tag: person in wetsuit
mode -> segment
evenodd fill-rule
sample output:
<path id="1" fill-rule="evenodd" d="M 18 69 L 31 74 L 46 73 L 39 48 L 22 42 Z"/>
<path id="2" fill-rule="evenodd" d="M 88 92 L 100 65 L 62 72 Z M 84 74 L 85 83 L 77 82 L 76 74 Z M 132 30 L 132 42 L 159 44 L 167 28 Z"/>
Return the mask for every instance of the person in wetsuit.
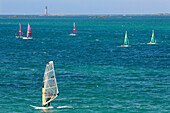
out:
<path id="1" fill-rule="evenodd" d="M 49 101 L 51 98 L 50 99 L 51 95 L 49 91 L 47 94 L 48 99 L 47 97 L 46 101 Z M 48 107 L 50 106 L 50 101 L 48 104 Z M 46 107 L 47 105 L 47 104 L 43 106 L 44 107 Z"/>

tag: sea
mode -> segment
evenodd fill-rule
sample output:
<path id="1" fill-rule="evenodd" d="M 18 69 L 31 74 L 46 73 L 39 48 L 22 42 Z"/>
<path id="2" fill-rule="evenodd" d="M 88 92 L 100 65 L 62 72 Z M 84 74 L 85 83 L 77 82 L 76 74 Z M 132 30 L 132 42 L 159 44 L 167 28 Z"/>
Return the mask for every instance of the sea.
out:
<path id="1" fill-rule="evenodd" d="M 170 16 L 152 16 L 148 15 L 144 16 L 111 16 L 108 18 L 93 18 L 96 16 L 90 16 L 86 15 L 82 16 L 32 16 L 28 18 L 18 17 L 20 18 L 9 18 L 7 15 L 0 18 L 0 113 L 32 113 L 43 112 L 58 113 L 62 112 L 75 113 L 104 113 L 108 112 L 113 113 L 170 113 Z M 43 79 L 46 65 L 48 61 L 53 61 L 55 70 L 56 78 L 60 95 L 50 103 L 53 109 L 45 110 L 35 109 L 29 105 L 41 107 L 42 105 L 42 91 Z M 24 36 L 26 36 L 27 28 L 28 24 L 30 24 L 32 31 L 33 40 L 26 40 L 15 38 L 19 30 L 19 23 L 21 24 Z M 120 47 L 123 43 L 126 30 L 129 41 L 129 47 Z M 153 45 L 146 44 L 151 40 L 152 30 L 154 30 L 156 41 L 157 44 Z M 77 36 L 70 36 L 69 34 L 73 32 L 73 23 L 76 22 Z"/>

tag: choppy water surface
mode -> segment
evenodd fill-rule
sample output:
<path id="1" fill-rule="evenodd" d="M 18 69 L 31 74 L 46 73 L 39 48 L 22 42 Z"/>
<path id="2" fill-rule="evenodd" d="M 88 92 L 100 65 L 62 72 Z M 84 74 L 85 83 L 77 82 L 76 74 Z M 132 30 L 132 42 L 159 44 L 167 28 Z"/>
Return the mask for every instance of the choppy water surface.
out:
<path id="1" fill-rule="evenodd" d="M 170 16 L 162 16 L 120 17 L 114 17 L 102 19 L 89 18 L 86 16 L 77 16 L 75 17 L 52 17 L 24 18 L 9 19 L 5 18 L 0 18 L 0 78 L 0 104 L 1 112 L 41 112 L 41 110 L 35 110 L 29 105 L 41 106 L 41 91 L 43 76 L 46 64 L 48 61 L 53 60 L 60 93 L 60 96 L 50 104 L 55 107 L 48 112 L 170 112 L 169 99 L 170 93 Z M 18 24 L 21 22 L 25 37 L 28 22 L 31 26 L 33 40 L 28 40 L 16 39 L 15 36 L 18 32 Z M 128 31 L 128 37 L 130 41 L 130 47 L 126 48 L 121 48 L 120 46 L 123 42 L 125 31 Z M 158 45 L 146 45 L 150 40 L 152 30 L 154 30 Z M 73 28 L 73 22 L 76 22 L 76 24 L 78 35 L 74 37 L 69 36 Z"/>

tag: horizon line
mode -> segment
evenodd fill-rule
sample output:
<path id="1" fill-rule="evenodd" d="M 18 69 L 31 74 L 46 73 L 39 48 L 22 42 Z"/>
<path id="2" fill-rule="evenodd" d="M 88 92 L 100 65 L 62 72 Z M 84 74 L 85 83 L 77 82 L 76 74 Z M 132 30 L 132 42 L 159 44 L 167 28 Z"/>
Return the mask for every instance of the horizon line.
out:
<path id="1" fill-rule="evenodd" d="M 95 14 L 46 14 L 48 15 L 44 14 L 0 14 L 1 15 L 8 15 L 19 16 L 20 15 L 25 16 L 23 15 L 28 16 L 26 15 L 30 16 L 28 15 L 42 16 L 54 16 L 52 15 L 61 16 L 71 16 L 69 15 L 74 16 L 78 16 L 85 15 L 89 16 L 98 15 L 107 15 L 108 17 L 108 15 L 112 16 L 119 15 L 170 15 L 170 13 L 142 13 L 144 14 L 139 13 L 135 13 L 121 14 L 122 13 L 118 14 L 104 14 L 100 13 L 102 14 L 97 13 Z"/>

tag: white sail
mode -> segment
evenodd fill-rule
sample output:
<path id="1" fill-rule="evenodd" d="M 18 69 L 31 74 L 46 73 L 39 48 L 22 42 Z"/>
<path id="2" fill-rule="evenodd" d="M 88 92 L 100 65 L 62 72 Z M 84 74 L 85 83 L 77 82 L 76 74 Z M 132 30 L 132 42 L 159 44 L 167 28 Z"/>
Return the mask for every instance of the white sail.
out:
<path id="1" fill-rule="evenodd" d="M 54 68 L 53 61 L 51 61 L 47 63 L 44 75 L 43 83 L 42 94 L 42 105 L 44 106 L 53 100 L 57 97 L 58 97 L 59 93 L 56 79 L 55 74 Z"/>

